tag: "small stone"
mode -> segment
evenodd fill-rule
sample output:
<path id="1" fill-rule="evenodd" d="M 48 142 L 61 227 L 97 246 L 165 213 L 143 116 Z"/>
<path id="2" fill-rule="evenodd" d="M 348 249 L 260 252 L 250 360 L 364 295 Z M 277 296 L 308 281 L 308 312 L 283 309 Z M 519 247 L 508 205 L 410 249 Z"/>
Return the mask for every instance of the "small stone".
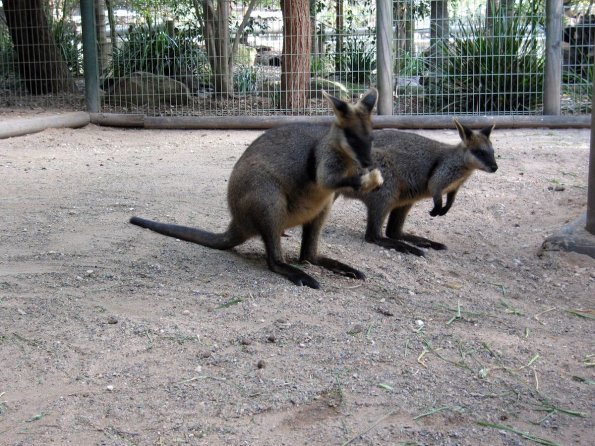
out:
<path id="1" fill-rule="evenodd" d="M 190 315 L 190 311 L 188 310 L 184 310 L 183 313 L 185 315 Z"/>
<path id="2" fill-rule="evenodd" d="M 348 329 L 347 334 L 352 335 L 358 334 L 364 331 L 364 327 L 360 324 L 356 324 L 354 325 Z"/>
<path id="3" fill-rule="evenodd" d="M 271 343 L 275 343 L 276 342 L 276 338 L 275 335 L 272 334 L 267 337 L 267 341 Z"/>
<path id="4" fill-rule="evenodd" d="M 107 320 L 107 323 L 110 324 L 116 324 L 118 323 L 118 319 L 114 316 L 109 316 Z"/>
<path id="5" fill-rule="evenodd" d="M 375 309 L 377 312 L 385 316 L 394 316 L 394 313 L 387 308 L 385 307 L 379 307 Z"/>
<path id="6" fill-rule="evenodd" d="M 266 367 L 266 365 L 265 361 L 261 359 L 257 363 L 257 367 L 258 369 L 262 369 Z"/>
<path id="7" fill-rule="evenodd" d="M 251 345 L 253 341 L 247 338 L 243 338 L 239 341 L 241 345 Z"/>
<path id="8" fill-rule="evenodd" d="M 111 392 L 112 391 L 114 390 L 114 386 L 112 385 L 107 385 L 106 388 L 106 390 Z"/>

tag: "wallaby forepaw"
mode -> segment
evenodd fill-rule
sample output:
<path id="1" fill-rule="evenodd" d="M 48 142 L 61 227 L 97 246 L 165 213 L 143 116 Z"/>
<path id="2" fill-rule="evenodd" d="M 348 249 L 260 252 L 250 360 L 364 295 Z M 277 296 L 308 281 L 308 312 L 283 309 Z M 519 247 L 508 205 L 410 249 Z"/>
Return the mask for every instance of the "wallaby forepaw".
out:
<path id="1" fill-rule="evenodd" d="M 442 209 L 438 207 L 434 207 L 429 213 L 432 217 L 438 216 L 441 210 Z"/>
<path id="2" fill-rule="evenodd" d="M 376 168 L 361 177 L 361 190 L 365 192 L 369 192 L 377 189 L 381 187 L 384 181 L 380 170 Z"/>
<path id="3" fill-rule="evenodd" d="M 450 208 L 444 207 L 443 208 L 439 210 L 438 215 L 438 216 L 442 216 L 446 215 L 449 209 Z"/>

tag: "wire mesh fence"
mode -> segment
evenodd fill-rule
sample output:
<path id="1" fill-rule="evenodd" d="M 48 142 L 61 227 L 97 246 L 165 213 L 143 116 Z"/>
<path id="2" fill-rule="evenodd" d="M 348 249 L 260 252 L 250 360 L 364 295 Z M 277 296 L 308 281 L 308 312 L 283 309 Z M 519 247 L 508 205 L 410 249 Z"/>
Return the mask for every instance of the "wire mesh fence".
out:
<path id="1" fill-rule="evenodd" d="M 321 91 L 347 99 L 357 97 L 377 80 L 376 23 L 376 3 L 372 0 L 355 1 L 188 0 L 98 0 L 94 2 L 96 47 L 101 111 L 165 116 L 180 115 L 314 115 L 330 113 Z M 402 115 L 453 114 L 510 115 L 543 113 L 545 46 L 545 13 L 543 0 L 460 1 L 396 0 L 392 2 L 393 113 Z M 0 107 L 41 107 L 84 110 L 84 81 L 81 16 L 78 0 L 3 0 L 0 5 Z M 563 27 L 562 108 L 564 114 L 590 113 L 595 37 L 595 20 L 587 6 L 566 8 Z"/>
<path id="2" fill-rule="evenodd" d="M 3 0 L 0 12 L 0 106 L 13 108 L 28 107 L 63 107 L 73 109 L 84 109 L 82 71 L 82 55 L 80 43 L 80 35 L 73 20 L 76 3 L 69 4 L 58 2 L 44 2 L 40 0 L 21 1 Z"/>

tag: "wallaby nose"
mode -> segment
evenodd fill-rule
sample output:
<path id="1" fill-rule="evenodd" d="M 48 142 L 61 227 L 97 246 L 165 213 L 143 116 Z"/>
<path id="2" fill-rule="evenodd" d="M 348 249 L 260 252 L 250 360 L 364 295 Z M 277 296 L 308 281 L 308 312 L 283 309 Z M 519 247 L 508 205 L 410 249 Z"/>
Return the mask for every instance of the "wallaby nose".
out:
<path id="1" fill-rule="evenodd" d="M 372 161 L 370 157 L 363 156 L 365 157 L 360 157 L 360 159 L 359 160 L 362 167 L 367 169 L 368 168 L 372 166 Z"/>

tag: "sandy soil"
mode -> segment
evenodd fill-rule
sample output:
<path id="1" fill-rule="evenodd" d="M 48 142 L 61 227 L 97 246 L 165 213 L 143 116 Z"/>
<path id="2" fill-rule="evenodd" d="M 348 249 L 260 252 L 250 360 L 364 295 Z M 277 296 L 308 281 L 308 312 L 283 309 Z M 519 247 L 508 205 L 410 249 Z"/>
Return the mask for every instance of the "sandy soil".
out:
<path id="1" fill-rule="evenodd" d="M 580 254 L 538 251 L 544 238 L 585 211 L 589 130 L 495 130 L 492 136 L 500 167 L 496 174 L 476 173 L 461 190 L 451 211 L 442 218 L 430 218 L 431 201 L 420 202 L 412 211 L 406 229 L 449 245 L 447 251 L 428 251 L 426 257 L 405 256 L 363 242 L 365 215 L 360 203 L 338 199 L 322 236 L 321 252 L 361 268 L 369 279 L 361 283 L 306 264 L 305 268 L 322 283 L 322 290 L 300 288 L 267 270 L 261 241 L 255 239 L 231 251 L 223 253 L 169 238 L 127 224 L 131 214 L 219 231 L 227 225 L 226 182 L 235 161 L 259 131 L 145 131 L 89 127 L 78 130 L 52 130 L 0 142 L 0 442 L 4 445 L 165 445 L 182 444 L 213 445 L 512 445 L 535 444 L 590 445 L 594 438 L 595 388 L 595 261 Z M 295 262 L 299 251 L 300 229 L 292 229 L 283 243 L 288 258 Z M 455 130 L 419 132 L 441 140 L 456 142 Z"/>

